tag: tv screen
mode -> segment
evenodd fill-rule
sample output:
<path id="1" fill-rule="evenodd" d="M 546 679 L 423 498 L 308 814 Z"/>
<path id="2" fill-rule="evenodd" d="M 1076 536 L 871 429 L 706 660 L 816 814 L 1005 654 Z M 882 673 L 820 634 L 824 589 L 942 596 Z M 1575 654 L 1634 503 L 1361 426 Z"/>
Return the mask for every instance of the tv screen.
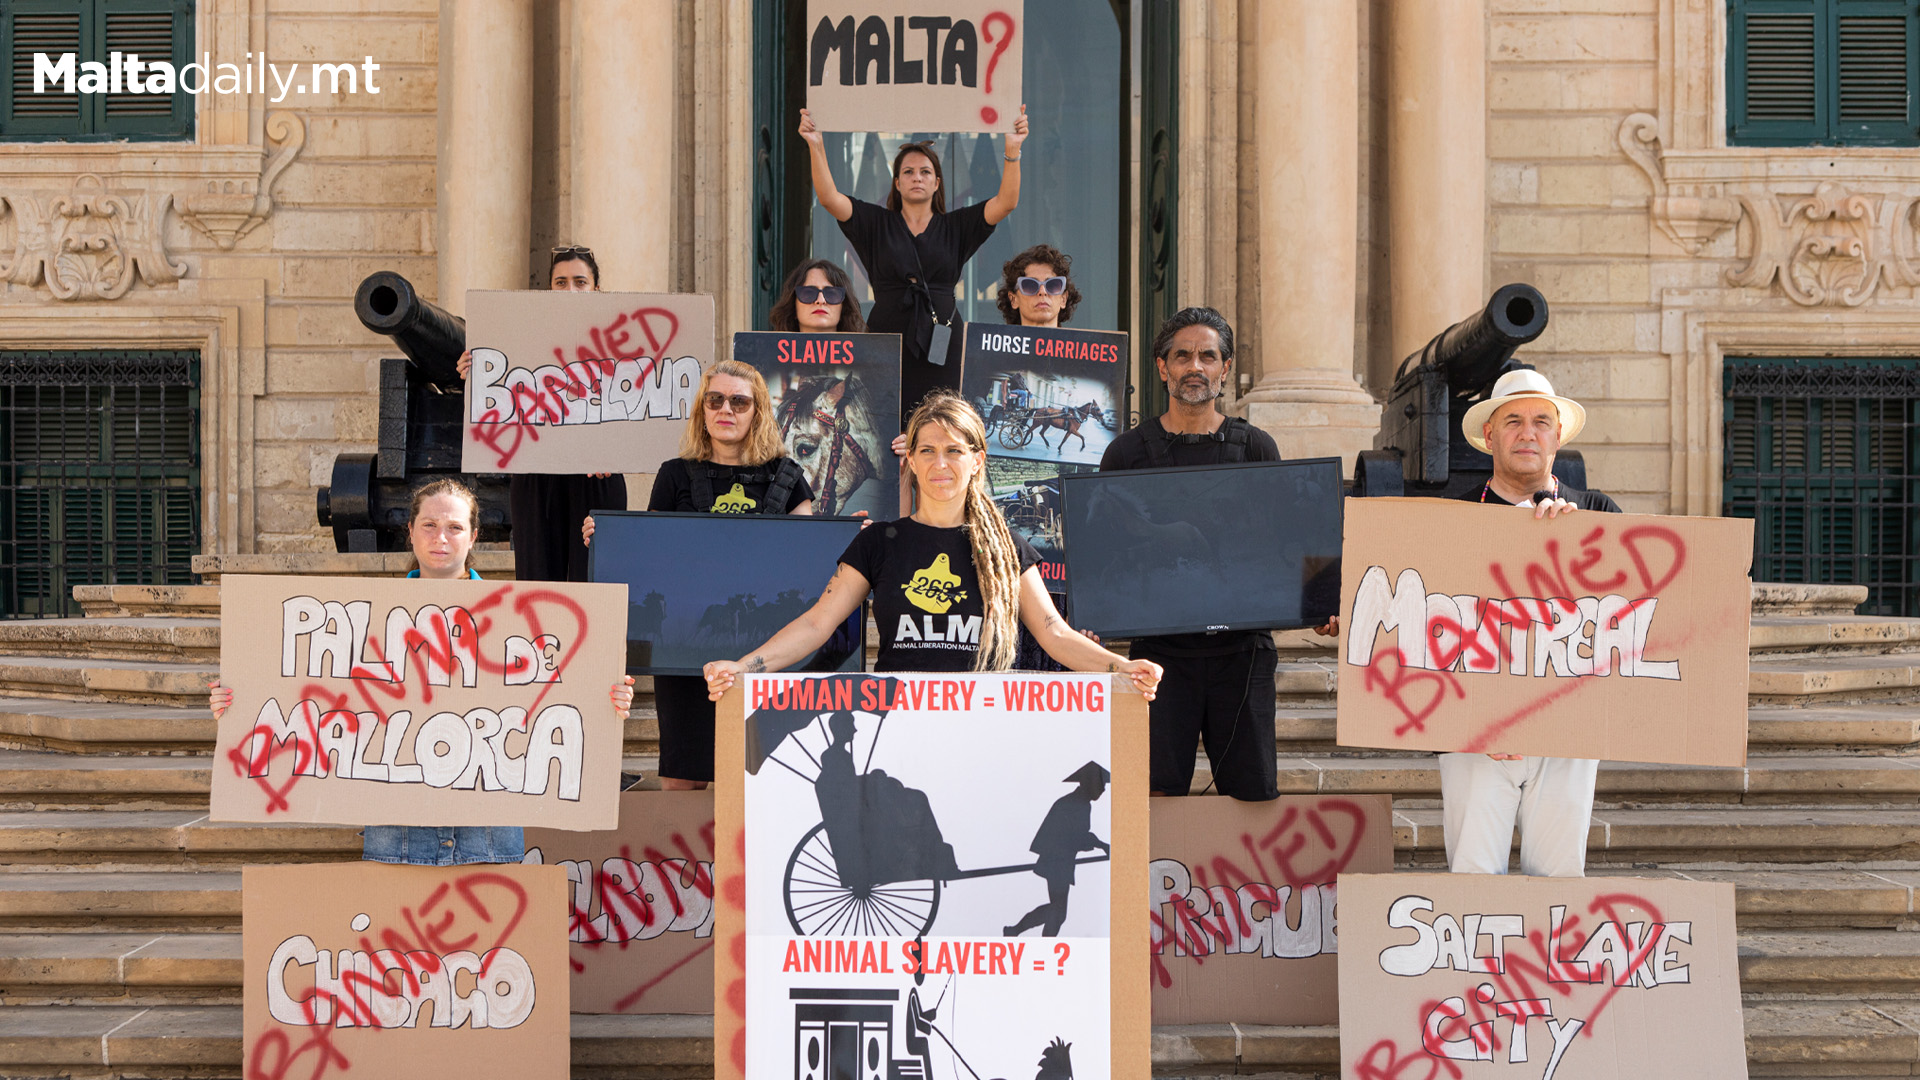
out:
<path id="1" fill-rule="evenodd" d="M 1320 626 L 1338 611 L 1343 497 L 1340 459 L 1324 458 L 1202 467 L 1062 475 L 1068 596 L 1075 626 L 1109 637 L 1126 637 L 1210 631 Z"/>
<path id="2" fill-rule="evenodd" d="M 810 516 L 598 511 L 590 551 L 590 580 L 628 585 L 627 672 L 634 675 L 699 675 L 706 661 L 741 658 L 813 605 L 834 573 L 839 557 L 861 528 L 859 519 Z M 855 613 L 820 650 L 786 671 L 862 671 L 865 662 L 865 609 Z"/>

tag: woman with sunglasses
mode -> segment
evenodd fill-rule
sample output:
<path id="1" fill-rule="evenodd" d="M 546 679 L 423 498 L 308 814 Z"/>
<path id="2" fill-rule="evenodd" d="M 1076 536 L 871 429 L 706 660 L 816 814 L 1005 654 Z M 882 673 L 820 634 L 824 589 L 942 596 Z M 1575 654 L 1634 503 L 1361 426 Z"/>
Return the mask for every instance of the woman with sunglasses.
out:
<path id="1" fill-rule="evenodd" d="M 948 212 L 939 157 L 928 143 L 907 143 L 895 154 L 892 166 L 893 185 L 884 208 L 840 193 L 830 171 L 821 134 L 805 108 L 800 111 L 799 135 L 808 143 L 813 187 L 820 205 L 834 217 L 868 274 L 874 299 L 868 322 L 874 332 L 902 334 L 901 406 L 903 418 L 936 386 L 958 391 L 959 364 L 946 364 L 944 356 L 929 360 L 936 325 L 952 326 L 956 313 L 955 290 L 965 264 L 1019 202 L 1021 177 L 1019 162 L 1028 127 L 1024 104 L 1005 140 L 1001 182 L 997 193 L 990 199 Z"/>
<path id="2" fill-rule="evenodd" d="M 814 496 L 801 469 L 785 452 L 764 379 L 752 366 L 733 360 L 722 360 L 705 371 L 697 398 L 700 410 L 688 420 L 679 456 L 660 465 L 646 510 L 657 512 L 736 514 L 812 514 Z M 655 675 L 654 690 L 659 727 L 661 787 L 670 790 L 704 789 L 714 776 L 715 710 L 702 677 Z M 596 526 L 590 515 L 580 527 L 583 546 L 589 545 Z"/>
<path id="3" fill-rule="evenodd" d="M 824 259 L 810 259 L 796 266 L 783 282 L 776 302 L 768 314 L 772 330 L 790 333 L 867 333 L 868 326 L 861 314 L 860 303 L 853 297 L 850 278 L 836 262 Z"/>
<path id="4" fill-rule="evenodd" d="M 1057 328 L 1069 321 L 1082 296 L 1071 280 L 1071 258 L 1049 244 L 1035 244 L 1003 264 L 1003 279 L 997 295 L 997 306 L 1007 324 L 1031 327 Z"/>
<path id="5" fill-rule="evenodd" d="M 516 576 L 517 580 L 586 581 L 588 567 L 585 545 L 574 542 L 579 528 L 574 524 L 595 510 L 627 508 L 627 490 L 624 476 L 617 472 L 580 475 L 512 474 L 509 478 L 509 505 Z M 550 290 L 576 292 L 599 291 L 599 271 L 593 253 L 586 246 L 564 245 L 552 248 L 547 282 Z M 465 380 L 471 368 L 471 350 L 462 353 L 458 361 L 458 373 Z"/>

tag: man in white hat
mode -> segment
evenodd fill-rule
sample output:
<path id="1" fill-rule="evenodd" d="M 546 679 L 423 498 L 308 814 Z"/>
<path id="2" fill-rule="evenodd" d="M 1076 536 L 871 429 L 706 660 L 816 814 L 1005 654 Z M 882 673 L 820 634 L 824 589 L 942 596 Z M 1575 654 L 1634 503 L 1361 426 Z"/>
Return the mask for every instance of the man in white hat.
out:
<path id="1" fill-rule="evenodd" d="M 1507 873 L 1515 824 L 1521 831 L 1521 873 L 1531 876 L 1583 876 L 1598 762 L 1594 760 L 1477 753 L 1443 753 L 1440 758 L 1445 843 L 1452 873 Z M 1533 369 L 1517 369 L 1498 378 L 1489 399 L 1470 407 L 1462 421 L 1465 438 L 1493 458 L 1493 477 L 1458 498 L 1490 505 L 1530 507 L 1536 520 L 1582 510 L 1621 513 L 1620 507 L 1604 493 L 1575 489 L 1558 481 L 1551 471 L 1558 447 L 1573 440 L 1584 426 L 1585 411 L 1576 401 L 1555 395 L 1548 379 Z"/>

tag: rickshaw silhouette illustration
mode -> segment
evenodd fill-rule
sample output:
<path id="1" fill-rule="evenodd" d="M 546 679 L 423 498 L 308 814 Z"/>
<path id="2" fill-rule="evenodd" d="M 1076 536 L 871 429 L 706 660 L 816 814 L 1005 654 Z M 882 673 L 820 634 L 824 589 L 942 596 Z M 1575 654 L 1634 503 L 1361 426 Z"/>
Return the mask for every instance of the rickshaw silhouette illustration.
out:
<path id="1" fill-rule="evenodd" d="M 1011 874 L 1059 872 L 1068 857 L 1073 865 L 1108 861 L 1108 852 L 1081 857 L 1072 852 L 994 867 L 961 869 L 925 794 L 870 764 L 882 735 L 889 709 L 858 710 L 877 720 L 864 760 L 856 767 L 853 744 L 860 722 L 854 710 L 832 707 L 860 698 L 861 683 L 873 684 L 881 702 L 896 700 L 898 678 L 848 673 L 817 680 L 812 699 L 792 709 L 766 705 L 748 714 L 746 728 L 747 769 L 755 776 L 769 761 L 786 769 L 813 786 L 822 819 L 804 833 L 788 859 L 782 883 L 785 912 L 794 934 L 805 936 L 881 936 L 918 938 L 931 934 L 945 887 L 953 882 Z M 851 683 L 852 694 L 834 692 L 840 682 Z"/>

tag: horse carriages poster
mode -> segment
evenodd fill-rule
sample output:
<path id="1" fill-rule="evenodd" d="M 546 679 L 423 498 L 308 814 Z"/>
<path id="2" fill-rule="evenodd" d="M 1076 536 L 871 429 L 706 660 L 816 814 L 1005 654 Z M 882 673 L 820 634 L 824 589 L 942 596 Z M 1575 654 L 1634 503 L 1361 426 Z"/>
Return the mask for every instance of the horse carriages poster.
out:
<path id="1" fill-rule="evenodd" d="M 749 675 L 722 701 L 717 760 L 744 766 L 718 769 L 716 800 L 716 1076 L 1139 1077 L 1149 1075 L 1146 885 L 1146 702 L 1123 681 L 1107 675 L 1021 674 L 882 675 Z"/>
<path id="2" fill-rule="evenodd" d="M 1066 591 L 1060 475 L 1095 471 L 1106 448 L 1124 427 L 1130 340 L 1126 333 L 970 323 L 965 328 L 962 392 L 984 419 L 988 436 L 988 483 L 1012 530 L 1031 543 L 1042 556 L 1041 573 L 1052 593 Z"/>
<path id="3" fill-rule="evenodd" d="M 740 332 L 733 337 L 733 359 L 758 369 L 767 382 L 772 405 L 788 453 L 804 470 L 815 499 L 814 514 L 844 516 L 865 510 L 875 521 L 898 517 L 898 463 L 891 449 L 900 407 L 901 338 L 896 334 L 812 334 L 769 332 Z"/>

